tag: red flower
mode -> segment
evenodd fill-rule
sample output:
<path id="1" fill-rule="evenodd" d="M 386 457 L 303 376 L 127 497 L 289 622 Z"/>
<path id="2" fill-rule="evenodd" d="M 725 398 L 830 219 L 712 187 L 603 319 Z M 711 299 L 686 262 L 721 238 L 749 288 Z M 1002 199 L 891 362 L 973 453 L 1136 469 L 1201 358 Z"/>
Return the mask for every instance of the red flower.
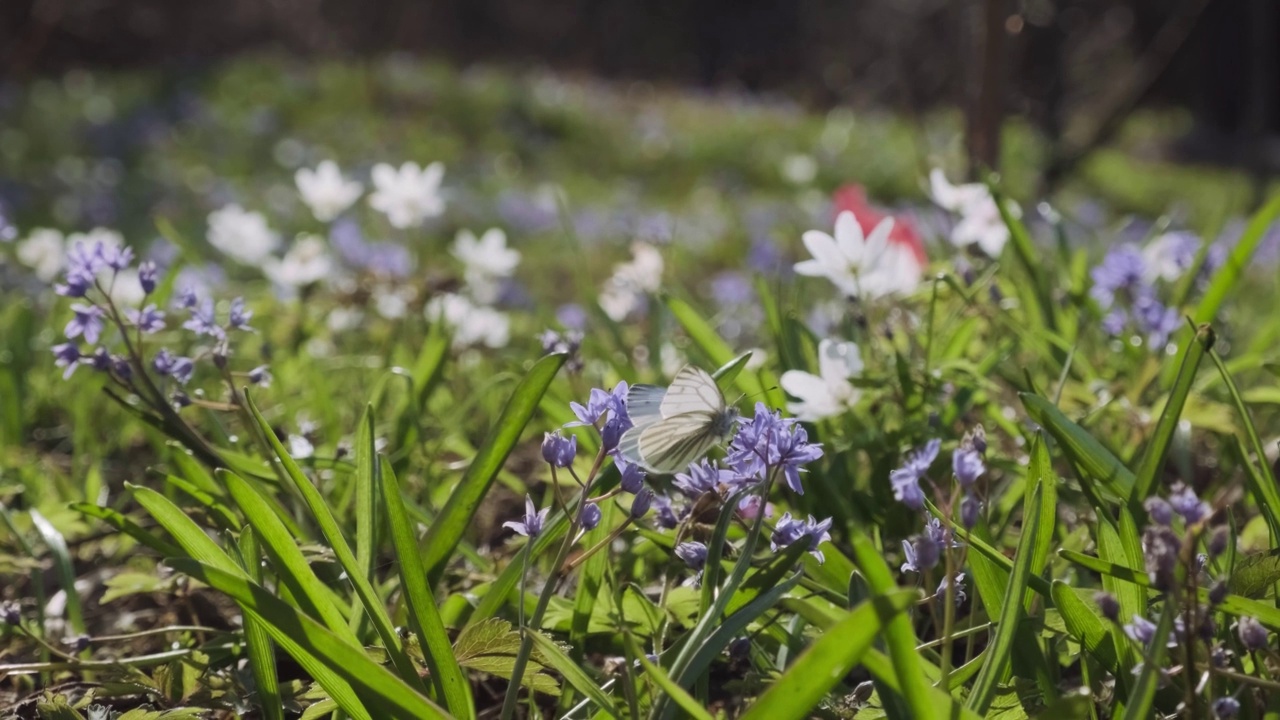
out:
<path id="1" fill-rule="evenodd" d="M 833 195 L 834 210 L 833 215 L 837 216 L 843 212 L 851 212 L 865 233 L 870 233 L 872 229 L 888 216 L 871 205 L 867 200 L 865 189 L 860 184 L 848 184 L 837 189 Z M 888 242 L 905 246 L 910 249 L 922 268 L 927 262 L 927 258 L 921 237 L 910 220 L 904 216 L 893 216 L 894 224 Z"/>

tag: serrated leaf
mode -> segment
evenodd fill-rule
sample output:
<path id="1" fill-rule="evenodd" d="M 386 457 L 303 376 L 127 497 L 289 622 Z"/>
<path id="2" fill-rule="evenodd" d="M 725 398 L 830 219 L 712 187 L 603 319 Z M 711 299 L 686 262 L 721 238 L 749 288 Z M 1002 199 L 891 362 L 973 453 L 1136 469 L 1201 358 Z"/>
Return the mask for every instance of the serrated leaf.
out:
<path id="1" fill-rule="evenodd" d="M 1234 571 L 1228 581 L 1229 591 L 1233 594 L 1255 599 L 1267 597 L 1274 593 L 1274 585 L 1280 581 L 1280 555 L 1272 553 L 1260 553 L 1242 557 L 1238 560 Z"/>

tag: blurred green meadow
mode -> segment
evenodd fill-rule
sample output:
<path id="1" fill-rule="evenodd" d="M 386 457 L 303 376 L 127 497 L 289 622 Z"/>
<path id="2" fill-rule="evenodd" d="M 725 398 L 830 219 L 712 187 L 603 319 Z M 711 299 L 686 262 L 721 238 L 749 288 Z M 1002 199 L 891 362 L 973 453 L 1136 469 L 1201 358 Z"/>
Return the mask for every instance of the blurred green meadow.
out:
<path id="1" fill-rule="evenodd" d="M 1143 113 L 1046 196 L 1040 175 L 1048 145 L 1015 119 L 1004 130 L 1002 172 L 964 186 L 961 117 L 801 107 L 785 99 L 590 80 L 519 68 L 459 68 L 407 58 L 308 64 L 264 55 L 190 72 L 73 73 L 0 88 L 0 291 L 0 602 L 0 711 L 19 718 L 338 717 L 1223 717 L 1276 712 L 1280 497 L 1277 491 L 1279 203 L 1238 171 L 1181 165 L 1167 149 L 1187 127 L 1177 112 Z M 594 389 L 671 381 L 687 363 L 708 371 L 751 428 L 778 410 L 820 450 L 788 488 L 777 456 L 748 473 L 733 456 L 745 433 L 712 453 L 718 481 L 651 471 L 637 494 L 604 430 L 625 408 L 569 428 Z M 322 212 L 299 178 L 328 160 L 341 168 Z M 576 458 L 556 468 L 543 443 L 555 431 L 576 438 Z M 165 317 L 159 329 L 128 313 L 151 304 Z M 416 171 L 438 161 L 443 173 L 438 189 Z M 965 196 L 949 205 L 936 168 Z M 547 521 L 531 532 L 525 496 Z M 821 255 L 815 230 L 846 255 Z M 872 230 L 887 215 L 904 237 Z M 937 458 L 911 468 L 932 439 Z M 81 326 L 102 321 L 101 344 Z"/>

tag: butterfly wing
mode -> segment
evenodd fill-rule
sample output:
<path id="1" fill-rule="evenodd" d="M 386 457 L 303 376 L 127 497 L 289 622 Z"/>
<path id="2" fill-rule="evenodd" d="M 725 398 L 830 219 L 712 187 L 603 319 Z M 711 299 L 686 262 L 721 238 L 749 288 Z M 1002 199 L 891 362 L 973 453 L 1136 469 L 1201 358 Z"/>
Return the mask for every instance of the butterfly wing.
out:
<path id="1" fill-rule="evenodd" d="M 714 430 L 715 414 L 704 412 L 687 412 L 655 422 L 645 427 L 631 430 L 628 434 L 635 433 L 636 457 L 641 464 L 652 472 L 667 474 L 682 471 L 708 451 L 720 439 Z"/>
<path id="2" fill-rule="evenodd" d="M 662 418 L 661 407 L 667 389 L 654 385 L 639 384 L 630 386 L 626 402 L 627 413 L 633 424 L 638 426 L 647 424 Z"/>
<path id="3" fill-rule="evenodd" d="M 724 397 L 712 376 L 696 366 L 686 365 L 678 371 L 661 402 L 660 408 L 662 417 L 669 418 L 688 413 L 716 414 L 724 412 L 726 405 Z"/>

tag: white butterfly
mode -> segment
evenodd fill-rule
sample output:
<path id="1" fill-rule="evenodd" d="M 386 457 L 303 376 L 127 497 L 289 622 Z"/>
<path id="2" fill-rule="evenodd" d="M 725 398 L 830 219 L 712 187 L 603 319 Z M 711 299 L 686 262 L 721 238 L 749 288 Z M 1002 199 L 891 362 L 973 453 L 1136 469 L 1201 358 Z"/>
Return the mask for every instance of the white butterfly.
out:
<path id="1" fill-rule="evenodd" d="M 623 456 L 652 472 L 666 474 L 683 470 L 729 436 L 738 416 L 737 408 L 729 406 L 714 379 L 707 372 L 687 364 L 677 372 L 669 388 L 641 384 L 631 386 L 627 398 L 627 412 L 634 425 L 621 438 L 619 446 Z"/>

